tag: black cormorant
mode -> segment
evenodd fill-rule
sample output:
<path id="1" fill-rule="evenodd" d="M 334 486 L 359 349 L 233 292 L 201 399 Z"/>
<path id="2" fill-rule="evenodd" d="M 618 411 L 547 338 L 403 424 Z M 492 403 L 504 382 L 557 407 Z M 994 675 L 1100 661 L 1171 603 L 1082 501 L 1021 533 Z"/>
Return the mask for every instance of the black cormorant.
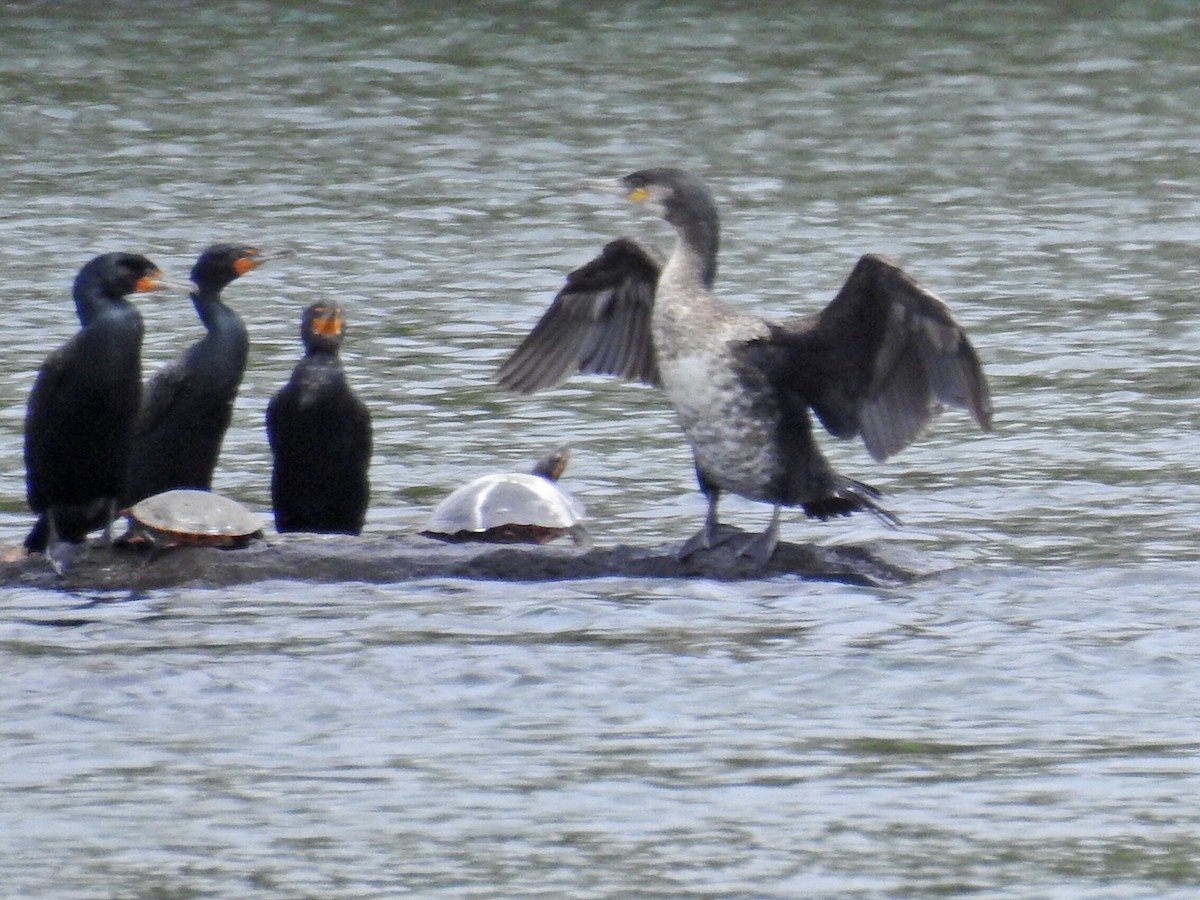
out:
<path id="1" fill-rule="evenodd" d="M 810 409 L 830 433 L 844 439 L 860 435 L 873 458 L 881 461 L 914 441 L 944 403 L 966 408 L 982 429 L 989 431 L 992 411 L 988 387 L 977 354 L 945 305 L 896 266 L 875 255 L 862 256 L 837 296 L 817 315 L 775 323 L 729 308 L 713 293 L 720 233 L 715 200 L 699 178 L 676 168 L 656 168 L 589 185 L 643 205 L 675 227 L 678 239 L 668 259 L 632 239 L 620 238 L 607 245 L 600 256 L 574 272 L 530 334 L 497 371 L 499 384 L 522 394 L 557 385 L 575 372 L 613 374 L 663 387 L 692 446 L 699 485 L 709 502 L 705 526 L 680 549 L 681 557 L 731 538 L 718 522 L 718 500 L 724 490 L 775 506 L 769 527 L 738 550 L 763 561 L 769 558 L 777 544 L 780 507 L 800 505 L 810 517 L 824 519 L 864 509 L 893 524 L 897 519 L 877 503 L 878 490 L 835 473 L 813 439 Z"/>
<path id="2" fill-rule="evenodd" d="M 347 383 L 338 354 L 344 333 L 344 321 L 338 304 L 317 302 L 303 312 L 301 332 L 306 355 L 297 363 L 289 381 L 271 398 L 266 415 L 267 432 L 274 459 L 271 488 L 276 526 L 278 532 L 297 531 L 360 534 L 369 501 L 368 471 L 373 436 L 369 411 Z"/>
<path id="3" fill-rule="evenodd" d="M 24 451 L 29 505 L 40 517 L 24 543 L 29 552 L 45 551 L 60 541 L 82 543 L 88 532 L 103 525 L 109 531 L 125 484 L 133 424 L 141 395 L 142 316 L 127 298 L 127 294 L 169 287 L 158 268 L 141 254 L 111 253 L 95 257 L 80 270 L 74 282 L 73 294 L 81 329 L 64 345 L 46 358 L 34 383 L 27 406 Z"/>
<path id="4" fill-rule="evenodd" d="M 148 496 L 172 489 L 210 489 L 216 463 L 247 361 L 248 335 L 241 317 L 221 300 L 221 292 L 230 282 L 267 262 L 290 252 L 267 254 L 251 246 L 216 244 L 202 252 L 192 270 L 192 301 L 207 333 L 170 364 L 157 371 L 146 386 L 144 399 L 136 422 L 126 502 L 133 503 Z"/>

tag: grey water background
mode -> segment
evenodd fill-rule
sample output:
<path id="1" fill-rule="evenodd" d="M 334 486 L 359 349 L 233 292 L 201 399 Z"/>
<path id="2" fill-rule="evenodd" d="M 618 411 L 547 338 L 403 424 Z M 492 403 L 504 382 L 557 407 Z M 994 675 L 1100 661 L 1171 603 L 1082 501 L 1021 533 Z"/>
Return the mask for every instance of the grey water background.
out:
<path id="1" fill-rule="evenodd" d="M 316 298 L 338 298 L 351 321 L 344 361 L 375 416 L 371 534 L 412 533 L 447 488 L 489 470 L 521 468 L 562 440 L 575 448 L 567 481 L 589 508 L 597 544 L 683 541 L 704 516 L 685 448 L 663 399 L 650 390 L 589 378 L 529 399 L 500 394 L 489 376 L 575 268 L 617 232 L 669 240 L 657 219 L 572 187 L 578 179 L 673 162 L 707 177 L 723 207 L 722 292 L 747 308 L 782 317 L 824 304 L 863 251 L 891 256 L 948 301 L 984 356 L 998 410 L 990 436 L 950 411 L 919 444 L 879 466 L 857 445 L 824 443 L 841 470 L 882 487 L 905 527 L 891 533 L 865 517 L 820 526 L 787 516 L 785 540 L 874 545 L 929 576 L 902 588 L 870 588 L 778 578 L 747 582 L 594 580 L 530 585 L 433 579 L 389 585 L 289 583 L 134 594 L 4 590 L 0 607 L 0 894 L 16 897 L 428 897 L 1193 896 L 1200 883 L 1200 642 L 1196 637 L 1200 536 L 1195 433 L 1200 132 L 1200 20 L 1191 4 L 1139 0 L 1086 6 L 1007 2 L 688 5 L 243 3 L 11 3 L 0 6 L 0 277 L 6 342 L 0 365 L 0 540 L 16 543 L 29 526 L 20 446 L 25 399 L 37 365 L 77 327 L 68 289 L 77 267 L 97 252 L 135 249 L 179 276 L 210 241 L 295 247 L 297 258 L 243 277 L 226 292 L 251 327 L 253 351 L 215 487 L 267 513 L 269 465 L 262 410 L 297 358 L 299 310 Z M 196 338 L 200 329 L 185 296 L 142 295 L 148 372 Z M 768 509 L 731 499 L 726 516 L 750 529 L 765 525 Z"/>

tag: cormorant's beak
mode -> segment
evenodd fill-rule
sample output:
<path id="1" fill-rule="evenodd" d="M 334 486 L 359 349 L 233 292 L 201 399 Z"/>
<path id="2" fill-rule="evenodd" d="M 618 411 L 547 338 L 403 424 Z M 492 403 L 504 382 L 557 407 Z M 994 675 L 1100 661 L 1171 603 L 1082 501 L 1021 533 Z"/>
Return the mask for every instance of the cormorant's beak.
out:
<path id="1" fill-rule="evenodd" d="M 270 262 L 296 256 L 297 252 L 289 248 L 280 248 L 268 251 L 256 249 L 253 255 L 243 256 L 236 260 L 234 266 L 239 276 Z"/>
<path id="2" fill-rule="evenodd" d="M 260 265 L 267 262 L 295 257 L 299 254 L 294 249 L 288 248 L 277 248 L 270 251 L 261 251 L 258 260 Z"/>
<path id="3" fill-rule="evenodd" d="M 638 189 L 631 190 L 629 186 L 623 179 L 599 178 L 586 178 L 577 183 L 580 190 L 590 190 L 637 202 L 643 198 L 636 196 Z"/>
<path id="4" fill-rule="evenodd" d="M 336 337 L 342 333 L 343 327 L 340 308 L 336 304 L 323 308 L 320 313 L 314 316 L 312 322 L 312 329 L 314 333 L 328 337 Z"/>
<path id="5" fill-rule="evenodd" d="M 179 280 L 165 276 L 159 269 L 139 278 L 134 288 L 135 292 L 144 292 L 160 290 L 175 290 L 190 292 L 197 290 L 196 284 L 189 280 Z"/>

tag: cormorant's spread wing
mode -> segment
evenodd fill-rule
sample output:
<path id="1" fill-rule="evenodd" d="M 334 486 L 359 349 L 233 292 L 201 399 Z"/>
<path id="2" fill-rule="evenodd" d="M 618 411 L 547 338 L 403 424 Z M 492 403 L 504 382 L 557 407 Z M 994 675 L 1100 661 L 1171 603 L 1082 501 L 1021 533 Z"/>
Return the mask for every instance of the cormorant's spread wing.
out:
<path id="1" fill-rule="evenodd" d="M 520 393 L 530 393 L 544 388 L 556 386 L 574 374 L 611 374 L 657 386 L 660 381 L 649 327 L 656 286 L 662 263 L 654 251 L 628 238 L 620 238 L 607 244 L 599 256 L 569 274 L 565 285 L 527 337 L 497 371 L 496 378 L 501 387 Z"/>
<path id="2" fill-rule="evenodd" d="M 870 454 L 881 461 L 911 443 L 945 404 L 965 408 L 984 431 L 990 430 L 992 409 L 988 386 L 976 351 L 943 302 L 898 267 L 875 255 L 862 256 L 838 295 L 819 315 L 801 325 L 795 323 L 774 329 L 771 340 L 792 348 L 784 356 L 788 380 L 779 383 L 784 391 L 799 394 L 831 433 L 844 438 L 860 434 Z"/>

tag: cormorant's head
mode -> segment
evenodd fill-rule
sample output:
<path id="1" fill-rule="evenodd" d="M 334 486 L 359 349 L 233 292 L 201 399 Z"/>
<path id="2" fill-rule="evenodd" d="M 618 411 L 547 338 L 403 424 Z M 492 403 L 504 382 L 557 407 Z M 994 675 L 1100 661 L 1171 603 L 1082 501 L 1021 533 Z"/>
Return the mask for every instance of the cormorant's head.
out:
<path id="1" fill-rule="evenodd" d="M 677 168 L 660 167 L 640 170 L 614 181 L 590 180 L 584 183 L 589 187 L 619 196 L 643 206 L 663 218 L 677 229 L 681 244 L 688 247 L 701 261 L 701 269 L 697 274 L 704 285 L 711 288 L 715 280 L 720 239 L 719 216 L 714 198 L 701 179 L 689 172 Z"/>
<path id="2" fill-rule="evenodd" d="M 75 281 L 76 287 L 97 289 L 106 296 L 114 298 L 123 297 L 131 293 L 156 290 L 171 286 L 157 266 L 142 255 L 118 252 L 100 255 L 88 262 L 79 272 Z"/>
<path id="3" fill-rule="evenodd" d="M 204 250 L 197 260 L 191 272 L 191 279 L 198 287 L 218 291 L 237 278 L 269 261 L 294 255 L 290 249 L 267 253 L 256 247 L 243 245 L 223 244 L 215 244 Z"/>
<path id="4" fill-rule="evenodd" d="M 616 180 L 589 180 L 586 184 L 593 188 L 614 194 L 642 206 L 677 227 L 686 227 L 699 223 L 715 223 L 717 219 L 716 205 L 711 193 L 700 178 L 685 170 L 669 167 L 659 167 L 640 170 Z"/>
<path id="5" fill-rule="evenodd" d="M 340 306 L 332 302 L 316 302 L 305 309 L 302 316 L 301 337 L 307 352 L 336 352 L 340 345 L 344 336 L 344 321 Z"/>

